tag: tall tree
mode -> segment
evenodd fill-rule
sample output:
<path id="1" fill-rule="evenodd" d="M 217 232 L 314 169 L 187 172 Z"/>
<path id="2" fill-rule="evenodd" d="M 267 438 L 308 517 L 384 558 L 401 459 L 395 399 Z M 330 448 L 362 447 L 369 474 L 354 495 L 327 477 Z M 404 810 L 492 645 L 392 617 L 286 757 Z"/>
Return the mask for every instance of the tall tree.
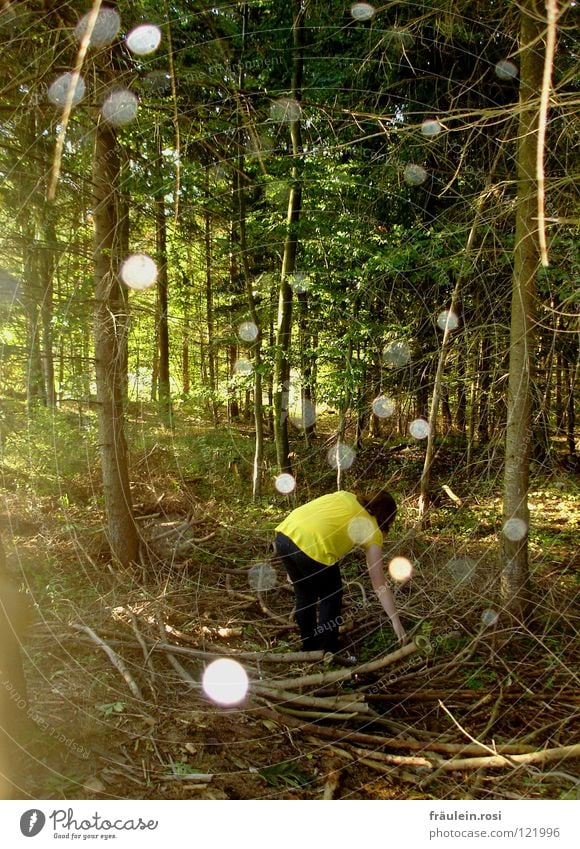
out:
<path id="1" fill-rule="evenodd" d="M 294 19 L 292 28 L 293 46 L 293 67 L 290 102 L 285 108 L 289 124 L 293 162 L 291 173 L 291 186 L 288 202 L 285 240 L 279 294 L 274 381 L 274 425 L 277 461 L 280 471 L 291 472 L 288 431 L 288 410 L 290 383 L 290 361 L 289 356 L 292 322 L 292 289 L 289 282 L 290 275 L 295 272 L 298 243 L 298 229 L 302 206 L 302 167 L 303 155 L 301 133 L 301 109 L 303 68 L 304 24 L 309 0 L 293 0 Z"/>
<path id="2" fill-rule="evenodd" d="M 100 452 L 109 543 L 113 557 L 124 567 L 136 560 L 138 552 L 138 536 L 133 516 L 129 481 L 127 449 L 124 427 L 124 387 L 127 379 L 124 373 L 126 337 L 127 294 L 118 277 L 119 259 L 119 189 L 120 157 L 115 129 L 99 119 L 96 130 L 93 175 L 94 214 L 95 344 L 95 367 L 97 390 Z"/>
<path id="3" fill-rule="evenodd" d="M 529 522 L 528 489 L 532 437 L 531 416 L 534 345 L 534 318 L 537 274 L 540 260 L 537 215 L 538 184 L 536 166 L 539 114 L 539 93 L 542 89 L 543 61 L 539 48 L 545 26 L 539 15 L 535 0 L 525 0 L 521 6 L 520 99 L 517 164 L 518 177 L 511 316 L 503 511 L 504 515 L 503 560 L 501 587 L 504 607 L 520 619 L 526 612 L 525 590 L 529 579 L 528 556 L 528 534 Z"/>

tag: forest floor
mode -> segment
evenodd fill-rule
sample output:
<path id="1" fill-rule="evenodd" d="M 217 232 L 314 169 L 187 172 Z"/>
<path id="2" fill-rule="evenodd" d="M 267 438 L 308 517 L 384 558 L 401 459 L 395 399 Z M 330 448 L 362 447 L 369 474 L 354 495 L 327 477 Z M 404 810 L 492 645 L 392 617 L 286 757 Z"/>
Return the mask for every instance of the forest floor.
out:
<path id="1" fill-rule="evenodd" d="M 27 436 L 28 454 L 7 438 L 2 459 L 5 508 L 3 535 L 12 572 L 28 602 L 29 623 L 22 638 L 31 724 L 17 780 L 21 798 L 249 799 L 526 798 L 580 798 L 580 757 L 550 751 L 580 743 L 578 479 L 554 461 L 532 473 L 530 544 L 533 612 L 526 624 L 510 625 L 500 616 L 498 538 L 501 527 L 501 460 L 489 452 L 467 471 L 462 451 L 452 439 L 440 449 L 434 469 L 435 502 L 427 529 L 418 530 L 416 507 L 422 448 L 403 439 L 366 442 L 344 486 L 365 489 L 387 484 L 401 507 L 387 544 L 387 557 L 405 556 L 415 567 L 411 582 L 396 594 L 404 625 L 428 647 L 378 671 L 357 671 L 361 664 L 384 659 L 398 648 L 365 574 L 364 558 L 355 554 L 343 565 L 345 584 L 343 654 L 357 658 L 334 684 L 327 674 L 343 669 L 342 659 L 287 662 L 284 656 L 301 649 L 292 617 L 292 591 L 276 562 L 276 586 L 260 593 L 248 581 L 249 568 L 269 559 L 273 527 L 295 502 L 273 490 L 273 470 L 260 501 L 251 500 L 251 431 L 182 427 L 179 434 L 132 422 L 132 482 L 135 511 L 144 540 L 142 565 L 122 573 L 107 559 L 93 423 L 74 423 Z M 252 682 L 248 698 L 236 707 L 220 707 L 206 697 L 198 683 L 211 657 L 240 654 Z M 321 430 L 314 448 L 295 443 L 296 478 L 301 501 L 335 488 L 335 473 L 326 464 L 325 438 Z M 298 688 L 292 681 L 315 674 L 319 683 Z M 445 496 L 443 483 L 462 499 L 459 507 Z M 171 654 L 164 643 L 194 651 Z M 79 451 L 79 427 L 86 450 Z M 259 660 L 267 652 L 280 659 Z"/>

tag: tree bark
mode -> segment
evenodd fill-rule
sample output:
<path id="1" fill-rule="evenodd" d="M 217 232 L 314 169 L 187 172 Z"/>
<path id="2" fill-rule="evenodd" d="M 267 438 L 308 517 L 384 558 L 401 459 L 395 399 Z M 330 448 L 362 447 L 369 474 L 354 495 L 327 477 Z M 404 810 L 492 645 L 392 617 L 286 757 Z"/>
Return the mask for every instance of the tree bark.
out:
<path id="1" fill-rule="evenodd" d="M 216 357 L 214 343 L 214 322 L 211 237 L 212 231 L 212 224 L 210 207 L 209 166 L 207 166 L 205 177 L 204 239 L 205 259 L 205 288 L 206 310 L 207 340 L 207 369 L 210 397 L 210 408 L 214 426 L 218 425 L 218 415 L 216 395 L 217 390 L 216 369 Z"/>
<path id="2" fill-rule="evenodd" d="M 239 149 L 237 167 L 237 181 L 238 213 L 242 267 L 247 301 L 251 319 L 256 328 L 257 335 L 252 345 L 254 360 L 253 376 L 254 380 L 254 404 L 255 446 L 252 485 L 253 499 L 259 498 L 262 493 L 262 474 L 264 459 L 264 431 L 262 375 L 262 330 L 253 289 L 249 264 L 246 220 L 245 165 L 241 134 L 242 116 L 240 112 L 242 105 L 241 97 L 238 102 L 238 137 Z M 244 2 L 242 11 L 243 25 L 242 51 L 239 63 L 240 69 L 238 83 L 241 92 L 244 88 L 244 68 L 243 55 L 248 19 L 248 5 Z"/>
<path id="3" fill-rule="evenodd" d="M 289 121 L 293 163 L 291 174 L 292 183 L 288 203 L 286 226 L 286 235 L 282 265 L 278 304 L 278 318 L 274 370 L 274 433 L 278 467 L 281 472 L 292 472 L 291 463 L 289 458 L 288 411 L 290 384 L 290 363 L 289 359 L 292 321 L 292 289 L 289 283 L 289 275 L 295 271 L 298 242 L 298 227 L 300 220 L 302 204 L 302 158 L 301 117 L 299 113 Z M 302 92 L 304 26 L 307 4 L 298 0 L 294 0 L 293 43 L 293 68 L 291 98 L 300 104 Z"/>
<path id="4" fill-rule="evenodd" d="M 43 243 L 39 251 L 39 280 L 41 287 L 41 303 L 40 307 L 41 329 L 41 346 L 40 350 L 41 364 L 44 386 L 44 393 L 47 406 L 56 407 L 56 395 L 54 366 L 52 322 L 53 316 L 53 281 L 55 265 L 56 233 L 50 209 L 42 211 L 45 218 L 43 225 Z"/>
<path id="5" fill-rule="evenodd" d="M 155 200 L 157 264 L 158 268 L 157 284 L 158 304 L 158 316 L 157 333 L 159 357 L 158 366 L 158 400 L 162 418 L 169 426 L 171 419 L 170 371 L 168 308 L 167 239 L 167 231 L 163 179 L 163 164 L 161 131 L 158 127 L 157 136 L 157 160 L 158 194 Z"/>
<path id="6" fill-rule="evenodd" d="M 113 557 L 124 567 L 136 560 L 138 551 L 138 536 L 132 513 L 124 423 L 123 391 L 126 380 L 123 370 L 126 365 L 126 358 L 124 354 L 127 306 L 127 294 L 117 275 L 119 259 L 119 204 L 118 189 L 120 166 L 119 152 L 115 131 L 102 122 L 97 124 L 93 174 L 94 216 L 95 340 L 95 368 L 96 374 L 100 448 L 108 539 Z"/>
<path id="7" fill-rule="evenodd" d="M 531 400 L 533 372 L 534 314 L 537 271 L 540 263 L 537 217 L 536 149 L 538 140 L 539 92 L 542 84 L 543 68 L 542 58 L 538 51 L 544 27 L 532 0 L 527 0 L 521 5 L 520 100 L 517 165 L 518 181 L 511 317 L 503 512 L 505 521 L 512 519 L 522 520 L 527 530 L 529 523 L 528 492 L 530 452 L 532 440 L 531 417 Z M 514 540 L 503 534 L 501 589 L 504 608 L 520 620 L 525 614 L 527 606 L 525 592 L 529 580 L 527 531 L 524 537 Z"/>

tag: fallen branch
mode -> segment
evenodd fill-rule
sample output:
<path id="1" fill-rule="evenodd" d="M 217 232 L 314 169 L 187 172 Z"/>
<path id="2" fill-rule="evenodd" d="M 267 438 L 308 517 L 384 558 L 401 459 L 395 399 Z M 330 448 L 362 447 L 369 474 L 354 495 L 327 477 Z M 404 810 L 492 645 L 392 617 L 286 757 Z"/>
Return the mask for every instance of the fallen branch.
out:
<path id="1" fill-rule="evenodd" d="M 381 669 L 404 659 L 422 649 L 421 643 L 417 640 L 378 660 L 369 662 L 353 667 L 344 667 L 337 670 L 325 672 L 297 678 L 289 678 L 276 681 L 265 681 L 264 684 L 272 688 L 281 688 L 285 689 L 300 688 L 308 686 L 319 686 L 325 684 L 348 680 L 359 674 L 363 674 Z"/>
<path id="2" fill-rule="evenodd" d="M 404 770 L 393 766 L 390 770 L 385 764 L 366 757 L 355 757 L 352 753 L 334 746 L 330 746 L 330 751 L 334 754 L 350 762 L 354 762 L 357 764 L 362 764 L 384 775 L 388 773 L 393 777 L 399 778 L 411 783 L 416 784 L 420 784 L 420 779 Z"/>
<path id="3" fill-rule="evenodd" d="M 479 755 L 487 748 L 482 744 L 458 744 L 433 741 L 419 741 L 410 739 L 382 737 L 355 730 L 328 728 L 310 723 L 290 719 L 287 723 L 290 728 L 300 731 L 313 734 L 346 744 L 351 742 L 371 744 L 375 749 L 388 748 L 397 750 L 420 751 L 432 751 L 444 754 L 460 754 Z M 536 751 L 533 747 L 514 744 L 496 745 L 496 753 L 501 754 L 521 754 Z M 254 711 L 277 721 L 281 721 L 278 716 L 262 708 Z"/>
<path id="4" fill-rule="evenodd" d="M 274 689 L 258 684 L 254 684 L 251 689 L 259 695 L 265 696 L 269 699 L 287 702 L 292 705 L 301 705 L 306 707 L 323 708 L 330 712 L 338 710 L 345 712 L 350 712 L 355 711 L 358 713 L 368 715 L 374 713 L 368 704 L 356 698 L 339 697 L 319 697 L 299 694 L 289 691 L 278 689 Z"/>
<path id="5" fill-rule="evenodd" d="M 463 503 L 461 498 L 454 493 L 448 485 L 442 485 L 442 489 L 445 493 L 450 499 L 457 507 L 461 507 Z"/>
<path id="6" fill-rule="evenodd" d="M 120 672 L 128 686 L 133 696 L 141 701 L 145 701 L 139 687 L 133 678 L 122 660 L 105 641 L 98 636 L 92 629 L 84 625 L 73 624 L 72 627 L 76 630 L 84 632 L 105 652 L 116 669 Z"/>
<path id="7" fill-rule="evenodd" d="M 564 760 L 580 757 L 580 744 L 575 744 L 568 746 L 560 747 L 516 755 L 511 755 L 509 759 L 498 754 L 493 756 L 456 759 L 444 761 L 439 768 L 446 772 L 458 770 L 517 766 L 523 764 L 543 764 L 558 760 Z"/>
<path id="8" fill-rule="evenodd" d="M 215 652 L 174 645 L 169 643 L 162 642 L 154 645 L 151 650 L 170 651 L 177 654 L 205 659 L 215 659 L 226 656 L 241 660 L 272 663 L 290 663 L 309 662 L 313 663 L 321 661 L 324 653 L 322 651 L 277 653 L 269 652 L 259 652 L 237 651 L 225 648 Z"/>
<path id="9" fill-rule="evenodd" d="M 170 650 L 166 650 L 165 655 L 171 665 L 182 679 L 192 687 L 199 689 L 201 686 L 179 662 Z M 166 627 L 165 624 L 158 618 L 157 623 L 160 635 L 164 639 Z"/>

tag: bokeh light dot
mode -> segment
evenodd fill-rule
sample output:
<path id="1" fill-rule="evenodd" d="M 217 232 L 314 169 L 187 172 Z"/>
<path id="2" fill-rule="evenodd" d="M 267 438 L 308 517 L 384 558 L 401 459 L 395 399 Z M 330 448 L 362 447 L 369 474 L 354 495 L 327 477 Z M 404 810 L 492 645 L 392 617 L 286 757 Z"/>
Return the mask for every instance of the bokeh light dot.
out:
<path id="1" fill-rule="evenodd" d="M 347 469 L 351 467 L 354 462 L 356 455 L 356 451 L 346 443 L 338 442 L 330 448 L 327 453 L 327 460 L 330 466 L 335 469 Z"/>
<path id="2" fill-rule="evenodd" d="M 514 517 L 506 521 L 503 526 L 503 534 L 509 541 L 518 542 L 524 539 L 528 531 L 528 527 L 525 521 Z"/>
<path id="3" fill-rule="evenodd" d="M 459 322 L 458 316 L 454 312 L 450 310 L 444 310 L 438 315 L 437 322 L 438 326 L 443 330 L 445 330 L 447 326 L 451 330 L 457 329 Z"/>
<path id="4" fill-rule="evenodd" d="M 438 120 L 434 119 L 425 119 L 421 125 L 421 132 L 424 136 L 428 137 L 432 137 L 438 135 L 442 130 L 442 125 Z"/>
<path id="5" fill-rule="evenodd" d="M 362 545 L 371 539 L 376 529 L 376 527 L 372 520 L 364 516 L 356 516 L 348 524 L 347 532 L 349 537 L 355 545 Z"/>
<path id="6" fill-rule="evenodd" d="M 130 123 L 136 118 L 138 110 L 138 97 L 127 89 L 121 89 L 110 93 L 103 103 L 101 109 L 101 113 L 105 121 L 114 126 L 124 126 Z"/>
<path id="7" fill-rule="evenodd" d="M 484 627 L 490 627 L 496 624 L 499 618 L 499 613 L 492 609 L 487 609 L 482 612 L 481 621 Z"/>
<path id="8" fill-rule="evenodd" d="M 429 423 L 425 419 L 421 418 L 417 418 L 410 423 L 409 430 L 411 434 L 414 438 L 419 440 L 427 438 L 429 436 L 430 430 Z"/>
<path id="9" fill-rule="evenodd" d="M 464 556 L 458 556 L 450 559 L 446 564 L 446 568 L 454 582 L 458 584 L 471 579 L 475 574 L 477 568 L 475 561 L 468 557 Z"/>
<path id="10" fill-rule="evenodd" d="M 256 340 L 259 334 L 259 331 L 257 326 L 254 322 L 248 321 L 240 324 L 238 330 L 238 334 L 240 338 L 244 341 L 248 342 L 252 342 Z"/>
<path id="11" fill-rule="evenodd" d="M 383 395 L 376 397 L 372 404 L 372 410 L 375 415 L 380 418 L 388 418 L 394 414 L 396 407 L 394 401 L 386 396 Z"/>
<path id="12" fill-rule="evenodd" d="M 498 78 L 502 80 L 511 80 L 517 78 L 519 72 L 517 66 L 509 60 L 501 60 L 495 64 L 495 73 Z"/>
<path id="13" fill-rule="evenodd" d="M 102 7 L 98 12 L 90 38 L 89 43 L 91 47 L 101 47 L 113 42 L 119 31 L 121 24 L 121 20 L 117 11 L 109 7 Z M 78 21 L 74 31 L 76 38 L 80 41 L 86 32 L 91 13 L 89 12 Z"/>
<path id="14" fill-rule="evenodd" d="M 142 253 L 138 253 L 132 255 L 125 260 L 121 266 L 120 271 L 120 276 L 123 282 L 130 288 L 137 290 L 144 290 L 149 288 L 155 284 L 158 272 L 157 266 L 154 260 L 146 254 Z"/>
<path id="15" fill-rule="evenodd" d="M 393 368 L 399 368 L 408 364 L 411 358 L 411 352 L 410 347 L 407 342 L 400 340 L 391 342 L 384 348 L 383 355 L 384 360 L 387 365 Z"/>
<path id="16" fill-rule="evenodd" d="M 64 106 L 68 99 L 70 90 L 73 90 L 72 103 L 73 106 L 78 104 L 84 98 L 86 87 L 84 80 L 80 76 L 75 80 L 75 75 L 70 71 L 59 76 L 50 86 L 48 90 L 48 99 L 54 106 Z"/>
<path id="17" fill-rule="evenodd" d="M 171 77 L 168 71 L 151 71 L 145 75 L 143 82 L 145 89 L 151 93 L 160 95 L 169 93 L 171 89 Z"/>
<path id="18" fill-rule="evenodd" d="M 426 170 L 423 166 L 416 164 L 410 163 L 405 166 L 403 174 L 404 181 L 411 186 L 418 186 L 422 184 L 426 181 L 428 175 Z"/>
<path id="19" fill-rule="evenodd" d="M 227 658 L 223 658 L 214 661 L 207 666 L 202 676 L 202 687 L 207 696 L 213 701 L 222 705 L 234 705 L 242 701 L 246 696 L 249 686 L 248 676 L 243 666 L 235 660 Z"/>
<path id="20" fill-rule="evenodd" d="M 306 397 L 302 402 L 301 410 L 298 412 L 290 416 L 290 420 L 295 427 L 302 429 L 313 427 L 316 421 L 316 410 L 314 404 L 309 400 Z"/>
<path id="21" fill-rule="evenodd" d="M 413 565 L 406 557 L 398 556 L 391 560 L 388 566 L 389 574 L 393 580 L 400 582 L 408 581 L 412 577 L 413 571 Z"/>
<path id="22" fill-rule="evenodd" d="M 134 54 L 140 56 L 144 56 L 153 53 L 159 46 L 161 39 L 161 30 L 156 25 L 148 24 L 143 24 L 133 29 L 126 37 L 126 43 L 129 50 Z"/>
<path id="23" fill-rule="evenodd" d="M 295 272 L 288 275 L 288 283 L 296 294 L 302 294 L 308 291 L 310 288 L 311 283 L 310 278 L 305 272 Z"/>
<path id="24" fill-rule="evenodd" d="M 371 4 L 364 2 L 357 2 L 352 5 L 350 11 L 352 17 L 358 21 L 367 21 L 372 19 L 376 12 L 375 8 Z"/>
<path id="25" fill-rule="evenodd" d="M 299 120 L 302 113 L 302 108 L 298 101 L 292 98 L 280 98 L 271 105 L 270 110 L 270 118 L 274 121 L 281 123 L 287 123 Z"/>
<path id="26" fill-rule="evenodd" d="M 275 489 L 280 493 L 286 495 L 292 493 L 296 487 L 296 481 L 292 474 L 288 473 L 281 473 L 276 478 L 274 482 Z"/>
<path id="27" fill-rule="evenodd" d="M 264 592 L 273 589 L 277 583 L 277 573 L 273 566 L 266 562 L 254 564 L 248 571 L 248 581 L 251 589 L 257 592 Z"/>
<path id="28" fill-rule="evenodd" d="M 238 359 L 234 364 L 234 373 L 241 376 L 246 376 L 251 374 L 253 370 L 252 364 L 249 360 L 245 359 Z"/>

